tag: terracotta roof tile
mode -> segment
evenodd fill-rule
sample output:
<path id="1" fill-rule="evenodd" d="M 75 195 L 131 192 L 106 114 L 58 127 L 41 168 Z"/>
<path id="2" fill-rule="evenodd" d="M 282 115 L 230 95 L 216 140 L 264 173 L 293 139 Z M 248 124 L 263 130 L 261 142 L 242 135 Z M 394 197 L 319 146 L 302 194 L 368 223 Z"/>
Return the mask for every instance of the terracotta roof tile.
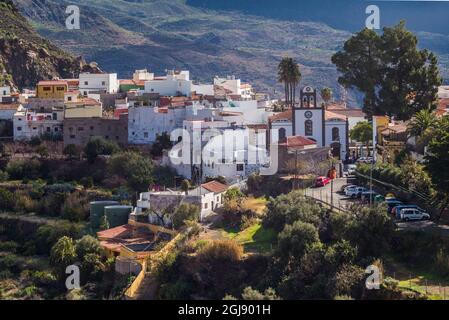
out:
<path id="1" fill-rule="evenodd" d="M 292 109 L 285 111 L 274 115 L 270 117 L 269 116 L 269 121 L 272 122 L 278 121 L 281 120 L 292 120 Z"/>
<path id="2" fill-rule="evenodd" d="M 279 144 L 280 146 L 295 147 L 302 147 L 315 145 L 318 143 L 317 142 L 302 136 L 291 136 L 285 138 L 281 140 Z"/>
<path id="3" fill-rule="evenodd" d="M 210 182 L 203 184 L 202 185 L 203 188 L 211 192 L 217 193 L 221 193 L 227 190 L 228 188 L 228 186 L 217 181 L 210 181 Z"/>

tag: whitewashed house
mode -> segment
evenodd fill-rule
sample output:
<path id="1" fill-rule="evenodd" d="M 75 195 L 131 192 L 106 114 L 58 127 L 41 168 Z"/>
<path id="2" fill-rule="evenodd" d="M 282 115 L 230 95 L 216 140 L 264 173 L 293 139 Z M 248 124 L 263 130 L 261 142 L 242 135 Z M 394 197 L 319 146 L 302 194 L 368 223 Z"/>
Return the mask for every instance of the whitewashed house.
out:
<path id="1" fill-rule="evenodd" d="M 101 92 L 111 94 L 119 92 L 119 82 L 117 78 L 117 73 L 111 73 L 110 74 L 104 73 L 98 74 L 88 73 L 81 73 L 79 76 L 79 90 L 82 95 L 87 96 L 91 93 L 96 93 Z"/>
<path id="2" fill-rule="evenodd" d="M 0 86 L 0 102 L 2 102 L 4 98 L 9 98 L 11 95 L 11 90 L 9 86 Z"/>
<path id="3" fill-rule="evenodd" d="M 211 181 L 187 192 L 167 189 L 163 191 L 153 191 L 141 193 L 136 206 L 130 218 L 136 220 L 143 216 L 148 218 L 148 222 L 152 224 L 161 225 L 168 227 L 172 225 L 171 215 L 163 213 L 174 211 L 176 207 L 183 203 L 187 203 L 197 205 L 200 209 L 200 222 L 215 210 L 223 206 L 224 200 L 224 193 L 228 190 L 229 186 L 216 181 Z"/>
<path id="4" fill-rule="evenodd" d="M 189 71 L 181 71 L 169 70 L 166 76 L 161 78 L 154 78 L 153 80 L 145 81 L 145 86 L 144 93 L 157 93 L 162 96 L 186 96 L 190 97 L 192 90 L 192 81 L 190 80 L 190 76 Z"/>
<path id="5" fill-rule="evenodd" d="M 27 141 L 34 137 L 39 137 L 43 135 L 62 136 L 63 132 L 63 126 L 64 110 L 62 109 L 54 110 L 46 112 L 40 112 L 32 111 L 21 106 L 14 115 L 13 123 L 14 131 L 14 141 Z"/>

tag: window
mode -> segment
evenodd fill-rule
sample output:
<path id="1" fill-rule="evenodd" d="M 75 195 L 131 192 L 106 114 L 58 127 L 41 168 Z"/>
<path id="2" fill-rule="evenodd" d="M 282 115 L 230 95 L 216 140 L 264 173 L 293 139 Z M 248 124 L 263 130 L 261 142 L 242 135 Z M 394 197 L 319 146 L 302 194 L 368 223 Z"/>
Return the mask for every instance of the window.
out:
<path id="1" fill-rule="evenodd" d="M 4 95 L 8 94 L 7 93 L 4 89 L 3 94 Z"/>
<path id="2" fill-rule="evenodd" d="M 148 138 L 148 132 L 145 132 L 144 134 L 144 138 Z"/>
<path id="3" fill-rule="evenodd" d="M 78 131 L 84 131 L 84 127 L 80 127 L 79 126 Z"/>
<path id="4" fill-rule="evenodd" d="M 75 139 L 75 135 L 70 135 L 70 139 Z"/>
<path id="5" fill-rule="evenodd" d="M 72 97 L 69 96 L 67 99 L 69 100 L 67 101 L 72 101 Z"/>
<path id="6" fill-rule="evenodd" d="M 241 172 L 244 171 L 244 164 L 237 164 L 237 171 Z"/>
<path id="7" fill-rule="evenodd" d="M 87 91 L 84 91 L 84 96 L 87 96 L 88 95 Z"/>
<path id="8" fill-rule="evenodd" d="M 51 128 L 49 127 L 47 127 L 46 130 L 47 132 L 51 132 Z"/>
<path id="9" fill-rule="evenodd" d="M 332 130 L 332 141 L 339 141 L 340 139 L 339 128 L 335 127 Z"/>
<path id="10" fill-rule="evenodd" d="M 306 120 L 305 123 L 305 135 L 308 136 L 312 136 L 313 134 L 313 124 L 312 120 Z"/>
<path id="11" fill-rule="evenodd" d="M 33 130 L 37 130 L 37 127 L 33 127 Z"/>
<path id="12" fill-rule="evenodd" d="M 51 91 L 51 87 L 43 87 L 43 91 L 47 92 Z"/>
<path id="13" fill-rule="evenodd" d="M 90 126 L 90 130 L 94 130 L 94 127 L 92 126 Z"/>
<path id="14" fill-rule="evenodd" d="M 17 127 L 17 131 L 22 131 L 22 127 Z"/>
<path id="15" fill-rule="evenodd" d="M 52 114 L 53 118 L 52 116 L 53 120 L 57 120 L 57 113 L 54 113 Z"/>
<path id="16" fill-rule="evenodd" d="M 65 91 L 65 87 L 57 87 L 56 90 L 59 91 Z"/>
<path id="17" fill-rule="evenodd" d="M 204 209 L 208 209 L 208 203 L 205 203 L 204 205 Z"/>
<path id="18" fill-rule="evenodd" d="M 85 80 L 84 85 L 88 85 L 88 81 L 86 81 Z"/>
<path id="19" fill-rule="evenodd" d="M 280 130 L 279 128 L 279 140 L 285 139 L 286 137 L 286 130 L 285 128 L 281 128 Z"/>
<path id="20" fill-rule="evenodd" d="M 54 129 L 55 132 L 58 132 L 59 129 L 56 127 Z"/>
<path id="21" fill-rule="evenodd" d="M 106 84 L 106 82 L 104 81 L 102 81 L 102 86 L 105 86 Z"/>

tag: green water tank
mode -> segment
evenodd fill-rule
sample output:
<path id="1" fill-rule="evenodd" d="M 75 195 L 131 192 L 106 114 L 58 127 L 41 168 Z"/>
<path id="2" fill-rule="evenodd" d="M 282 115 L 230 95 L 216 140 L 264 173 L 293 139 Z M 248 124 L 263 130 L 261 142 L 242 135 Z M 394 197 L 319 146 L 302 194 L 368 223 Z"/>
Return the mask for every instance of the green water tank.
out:
<path id="1" fill-rule="evenodd" d="M 100 225 L 101 219 L 104 215 L 104 208 L 108 206 L 112 206 L 117 205 L 120 203 L 116 201 L 96 201 L 90 203 L 90 224 L 93 229 L 98 229 Z"/>
<path id="2" fill-rule="evenodd" d="M 110 228 L 114 228 L 115 227 L 127 224 L 130 213 L 133 211 L 133 206 L 128 206 L 115 205 L 111 206 L 106 206 L 104 209 L 104 214 L 105 214 L 109 224 Z"/>

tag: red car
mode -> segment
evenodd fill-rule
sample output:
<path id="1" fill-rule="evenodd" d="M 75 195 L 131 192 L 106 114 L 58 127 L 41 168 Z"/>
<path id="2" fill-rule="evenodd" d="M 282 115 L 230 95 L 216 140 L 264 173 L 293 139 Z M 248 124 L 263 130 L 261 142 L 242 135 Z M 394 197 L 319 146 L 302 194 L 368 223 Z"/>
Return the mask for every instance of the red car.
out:
<path id="1" fill-rule="evenodd" d="M 315 183 L 315 187 L 323 187 L 331 182 L 331 179 L 327 177 L 322 176 L 317 178 L 316 177 Z"/>

